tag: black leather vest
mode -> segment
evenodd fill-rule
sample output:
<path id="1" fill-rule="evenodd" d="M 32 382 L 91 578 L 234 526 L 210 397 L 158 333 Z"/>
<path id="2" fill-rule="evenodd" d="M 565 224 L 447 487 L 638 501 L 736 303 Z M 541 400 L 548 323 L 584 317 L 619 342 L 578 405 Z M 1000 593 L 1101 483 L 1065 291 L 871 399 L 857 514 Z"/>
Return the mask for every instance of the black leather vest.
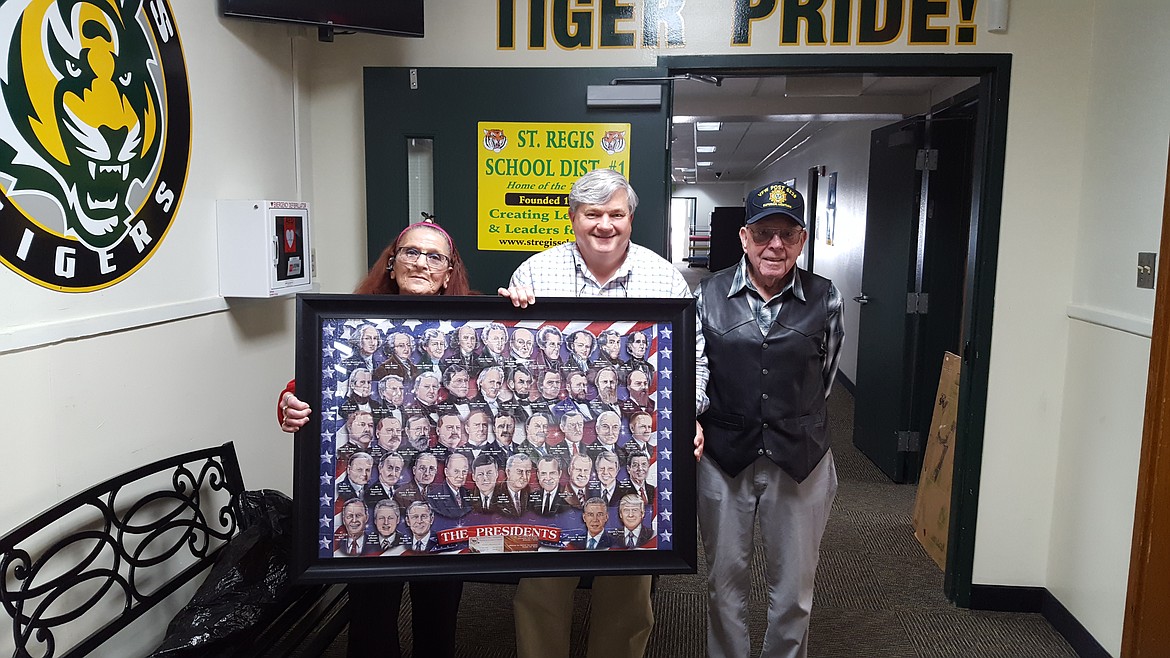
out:
<path id="1" fill-rule="evenodd" d="M 827 352 L 829 280 L 802 270 L 797 271 L 806 298 L 804 302 L 787 292 L 777 318 L 764 337 L 750 308 L 746 291 L 730 298 L 726 297 L 737 268 L 732 267 L 707 278 L 701 283 L 703 302 L 703 330 L 711 376 L 707 389 L 710 407 L 699 419 L 705 433 L 705 456 L 710 456 L 728 475 L 735 476 L 759 457 L 764 455 L 801 483 L 822 459 L 829 447 L 823 368 Z"/>

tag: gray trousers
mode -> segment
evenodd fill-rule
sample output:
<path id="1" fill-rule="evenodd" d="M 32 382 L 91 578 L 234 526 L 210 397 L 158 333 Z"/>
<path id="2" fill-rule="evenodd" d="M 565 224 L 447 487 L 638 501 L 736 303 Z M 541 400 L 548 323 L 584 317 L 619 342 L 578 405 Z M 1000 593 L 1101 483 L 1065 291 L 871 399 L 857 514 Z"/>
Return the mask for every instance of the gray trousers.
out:
<path id="1" fill-rule="evenodd" d="M 761 655 L 766 658 L 804 658 L 807 654 L 807 636 L 820 543 L 839 483 L 831 450 L 804 481 L 799 484 L 772 462 L 762 456 L 733 479 L 724 473 L 711 458 L 703 458 L 698 465 L 698 515 L 709 575 L 708 627 L 707 636 L 708 657 L 717 658 L 747 658 L 751 649 L 747 622 L 751 559 L 754 547 L 753 522 L 759 517 L 768 591 L 767 625 Z"/>

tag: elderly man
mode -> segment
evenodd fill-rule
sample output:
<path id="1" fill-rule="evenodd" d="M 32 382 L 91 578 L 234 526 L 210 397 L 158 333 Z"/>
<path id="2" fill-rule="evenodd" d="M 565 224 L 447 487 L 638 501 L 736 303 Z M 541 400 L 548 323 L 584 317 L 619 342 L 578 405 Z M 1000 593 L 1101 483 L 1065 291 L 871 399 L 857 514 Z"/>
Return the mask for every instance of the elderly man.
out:
<path id="1" fill-rule="evenodd" d="M 549 325 L 541 328 L 537 333 L 537 344 L 539 351 L 535 356 L 535 366 L 542 370 L 554 370 L 559 372 L 565 364 L 561 355 L 561 348 L 563 337 L 559 329 L 554 326 Z"/>
<path id="2" fill-rule="evenodd" d="M 537 296 L 562 297 L 690 297 L 690 290 L 680 272 L 664 259 L 645 248 L 631 243 L 630 234 L 638 197 L 626 179 L 615 171 L 603 169 L 588 173 L 573 184 L 567 199 L 574 240 L 530 257 L 515 270 L 508 288 L 498 291 L 520 308 L 535 302 Z M 653 623 L 649 576 L 612 576 L 595 578 L 587 655 L 614 658 L 643 656 Z M 514 604 L 517 628 L 519 658 L 568 656 L 573 594 L 578 578 L 521 579 Z"/>
<path id="3" fill-rule="evenodd" d="M 783 183 L 771 183 L 751 192 L 746 199 L 746 225 L 738 231 L 745 255 L 739 264 L 705 279 L 697 293 L 697 388 L 698 432 L 704 436 L 707 458 L 698 464 L 698 514 L 709 572 L 708 655 L 741 657 L 748 653 L 747 601 L 750 585 L 750 564 L 755 543 L 753 526 L 758 520 L 768 580 L 769 602 L 762 655 L 797 658 L 807 655 L 808 628 L 820 542 L 837 488 L 836 470 L 829 444 L 826 400 L 837 369 L 843 333 L 841 296 L 831 281 L 794 266 L 807 239 L 801 193 Z"/>
<path id="4" fill-rule="evenodd" d="M 427 417 L 422 415 L 413 415 L 406 418 L 405 440 L 400 446 L 398 451 L 403 457 L 407 466 L 413 466 L 414 461 L 419 453 L 430 450 L 432 425 Z"/>
<path id="5" fill-rule="evenodd" d="M 347 381 L 347 389 L 346 396 L 340 404 L 338 409 L 341 415 L 345 416 L 357 410 L 372 411 L 378 403 L 371 398 L 372 390 L 372 376 L 369 369 L 362 367 L 357 367 L 350 371 Z"/>
<path id="6" fill-rule="evenodd" d="M 652 373 L 653 369 L 646 357 L 649 349 L 649 341 L 645 333 L 638 331 L 630 334 L 627 338 L 626 348 L 629 358 L 623 364 L 622 369 L 627 378 L 629 373 L 635 370 L 640 370 L 648 374 Z"/>

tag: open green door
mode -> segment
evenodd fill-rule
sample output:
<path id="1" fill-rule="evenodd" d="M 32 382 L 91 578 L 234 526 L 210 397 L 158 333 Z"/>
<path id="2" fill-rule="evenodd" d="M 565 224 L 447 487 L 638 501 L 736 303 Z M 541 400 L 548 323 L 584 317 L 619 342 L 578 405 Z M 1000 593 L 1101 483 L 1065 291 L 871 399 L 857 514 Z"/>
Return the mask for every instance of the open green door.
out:
<path id="1" fill-rule="evenodd" d="M 368 259 L 370 263 L 407 223 L 418 220 L 409 207 L 411 181 L 408 166 L 410 144 L 425 139 L 432 155 L 433 208 L 429 210 L 452 236 L 468 264 L 472 287 L 488 294 L 505 283 L 512 270 L 533 252 L 478 250 L 478 150 L 483 140 L 479 122 L 604 123 L 630 123 L 627 139 L 630 166 L 627 175 L 641 198 L 635 216 L 632 238 L 637 243 L 665 255 L 668 235 L 670 92 L 665 89 L 661 106 L 650 108 L 587 108 L 587 86 L 608 85 L 615 78 L 664 76 L 663 70 L 652 68 L 366 68 L 364 79 Z"/>

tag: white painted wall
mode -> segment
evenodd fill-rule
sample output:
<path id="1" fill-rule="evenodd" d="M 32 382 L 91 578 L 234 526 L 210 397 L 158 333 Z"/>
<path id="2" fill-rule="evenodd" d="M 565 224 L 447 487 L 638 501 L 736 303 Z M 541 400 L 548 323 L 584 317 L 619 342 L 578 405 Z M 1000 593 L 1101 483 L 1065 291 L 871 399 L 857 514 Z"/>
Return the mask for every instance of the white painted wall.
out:
<path id="1" fill-rule="evenodd" d="M 1086 76 L 1091 92 L 1086 113 L 1084 175 L 1074 195 L 1080 205 L 1071 304 L 1060 446 L 1054 457 L 1057 467 L 1046 585 L 1104 646 L 1116 654 L 1120 647 L 1133 524 L 1133 515 L 1145 399 L 1154 291 L 1135 288 L 1137 251 L 1158 251 L 1170 129 L 1170 88 L 1149 81 L 1163 80 L 1170 61 L 1170 4 L 1153 0 L 1130 2 L 1113 0 L 1094 4 L 1093 58 Z M 1165 254 L 1161 254 L 1159 266 L 1165 267 Z"/>

